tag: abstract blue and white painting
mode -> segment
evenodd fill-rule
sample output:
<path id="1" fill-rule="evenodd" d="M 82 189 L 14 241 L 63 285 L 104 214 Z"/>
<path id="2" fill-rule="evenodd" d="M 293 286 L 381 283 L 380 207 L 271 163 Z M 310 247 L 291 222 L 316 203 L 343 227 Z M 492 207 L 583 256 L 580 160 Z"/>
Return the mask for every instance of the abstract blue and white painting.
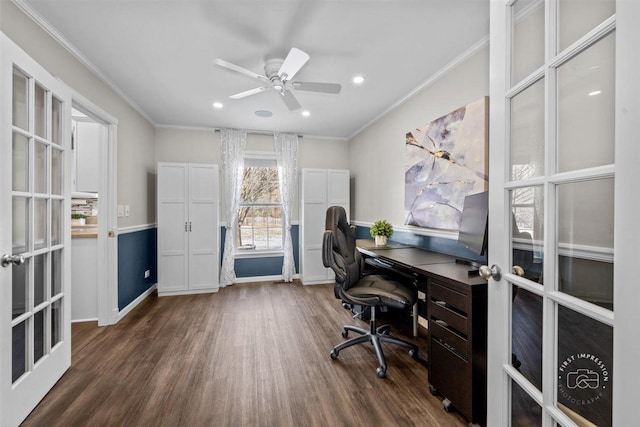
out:
<path id="1" fill-rule="evenodd" d="M 488 186 L 488 97 L 484 97 L 435 120 L 423 127 L 406 133 L 405 196 L 405 224 L 423 227 L 451 230 L 459 230 L 464 199 L 468 195 L 486 191 Z"/>

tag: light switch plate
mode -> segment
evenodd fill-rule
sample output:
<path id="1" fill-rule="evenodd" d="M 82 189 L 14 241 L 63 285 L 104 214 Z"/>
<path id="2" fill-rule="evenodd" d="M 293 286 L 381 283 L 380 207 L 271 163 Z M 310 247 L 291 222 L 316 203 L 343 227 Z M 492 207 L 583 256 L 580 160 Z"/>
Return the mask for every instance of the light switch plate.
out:
<path id="1" fill-rule="evenodd" d="M 130 215 L 130 207 L 129 205 L 125 205 L 124 208 L 124 216 L 129 217 Z"/>
<path id="2" fill-rule="evenodd" d="M 144 278 L 149 278 L 150 276 L 151 271 L 150 270 L 146 270 L 144 274 Z"/>
<path id="3" fill-rule="evenodd" d="M 124 215 L 124 206 L 122 205 L 118 205 L 117 208 L 117 216 L 119 217 L 123 217 Z"/>

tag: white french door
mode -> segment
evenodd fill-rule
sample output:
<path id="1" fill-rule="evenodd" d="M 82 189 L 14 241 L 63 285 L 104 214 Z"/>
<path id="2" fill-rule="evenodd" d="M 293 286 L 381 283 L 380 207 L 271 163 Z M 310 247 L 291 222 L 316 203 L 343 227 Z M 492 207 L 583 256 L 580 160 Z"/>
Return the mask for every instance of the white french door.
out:
<path id="1" fill-rule="evenodd" d="M 17 426 L 31 411 L 70 366 L 71 350 L 70 306 L 69 302 L 70 276 L 70 210 L 69 149 L 70 135 L 69 131 L 71 98 L 66 86 L 54 78 L 4 35 L 0 32 L 0 94 L 0 220 L 0 253 L 3 257 L 0 273 L 0 426 Z"/>
<path id="2" fill-rule="evenodd" d="M 637 410 L 634 406 L 640 395 L 635 379 L 637 370 L 640 292 L 637 282 L 637 264 L 640 151 L 637 147 L 640 94 L 636 75 L 638 69 L 637 44 L 640 39 L 640 6 L 634 1 L 516 0 L 493 0 L 491 4 L 490 218 L 489 263 L 496 265 L 489 286 L 488 391 L 488 425 L 535 426 L 637 425 Z"/>

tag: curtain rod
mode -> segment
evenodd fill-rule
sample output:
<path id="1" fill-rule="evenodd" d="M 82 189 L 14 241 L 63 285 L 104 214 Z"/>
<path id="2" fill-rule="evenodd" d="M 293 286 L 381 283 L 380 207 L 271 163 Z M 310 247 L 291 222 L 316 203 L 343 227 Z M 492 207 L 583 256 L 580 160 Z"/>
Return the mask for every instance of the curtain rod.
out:
<path id="1" fill-rule="evenodd" d="M 265 131 L 253 130 L 246 130 L 247 134 L 256 135 L 261 135 L 272 136 L 276 133 L 274 132 Z M 303 138 L 304 136 L 305 135 L 299 134 L 297 134 L 298 138 Z M 222 129 L 218 128 L 214 128 L 214 131 L 218 132 Z M 282 132 L 285 133 L 287 132 Z"/>

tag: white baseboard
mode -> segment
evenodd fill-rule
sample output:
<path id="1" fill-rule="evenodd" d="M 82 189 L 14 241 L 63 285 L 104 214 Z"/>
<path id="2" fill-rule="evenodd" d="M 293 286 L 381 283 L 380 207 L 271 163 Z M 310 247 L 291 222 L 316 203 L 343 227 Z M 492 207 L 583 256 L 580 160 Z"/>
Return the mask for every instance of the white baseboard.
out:
<path id="1" fill-rule="evenodd" d="M 75 323 L 90 322 L 97 322 L 98 320 L 97 316 L 96 318 L 79 319 L 71 320 L 71 323 Z"/>
<path id="2" fill-rule="evenodd" d="M 158 284 L 154 284 L 134 300 L 123 309 L 118 312 L 115 319 L 114 324 L 118 323 L 122 319 L 139 304 L 156 290 Z"/>
<path id="3" fill-rule="evenodd" d="M 319 280 L 313 280 L 309 281 L 309 280 L 302 282 L 303 285 L 315 285 L 326 284 L 335 283 L 335 280 L 321 279 Z"/>
<path id="4" fill-rule="evenodd" d="M 167 291 L 159 291 L 158 294 L 159 297 L 172 296 L 187 295 L 198 294 L 215 293 L 219 291 L 218 287 L 212 288 L 193 290 L 189 290 Z"/>

